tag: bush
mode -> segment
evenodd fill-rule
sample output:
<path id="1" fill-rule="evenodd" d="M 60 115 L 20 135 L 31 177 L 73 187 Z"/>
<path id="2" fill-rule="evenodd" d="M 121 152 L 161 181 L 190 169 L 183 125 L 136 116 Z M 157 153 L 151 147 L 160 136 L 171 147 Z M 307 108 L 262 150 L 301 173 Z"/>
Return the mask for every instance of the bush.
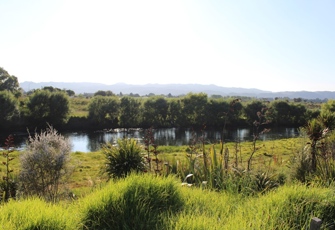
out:
<path id="1" fill-rule="evenodd" d="M 105 170 L 110 177 L 118 178 L 122 177 L 126 177 L 131 171 L 139 172 L 144 171 L 145 167 L 144 160 L 141 154 L 141 147 L 137 143 L 136 139 L 119 139 L 117 142 L 117 146 L 114 146 L 110 143 L 106 144 L 102 149 L 102 150 L 106 157 L 106 168 Z"/>
<path id="2" fill-rule="evenodd" d="M 69 141 L 59 134 L 51 126 L 47 130 L 35 135 L 34 137 L 30 136 L 27 145 L 26 149 L 20 158 L 21 164 L 21 170 L 19 176 L 22 194 L 31 195 L 37 195 L 43 197 L 48 200 L 55 200 L 59 193 L 61 183 L 64 182 L 69 174 L 68 162 L 70 157 L 71 145 Z"/>
<path id="3" fill-rule="evenodd" d="M 142 175 L 132 175 L 115 183 L 108 184 L 105 188 L 90 195 L 83 200 L 79 209 L 82 215 L 82 223 L 85 229 L 166 229 L 166 217 L 179 212 L 183 205 L 183 200 L 181 197 L 180 188 L 173 177 L 158 178 L 150 174 L 144 174 Z"/>

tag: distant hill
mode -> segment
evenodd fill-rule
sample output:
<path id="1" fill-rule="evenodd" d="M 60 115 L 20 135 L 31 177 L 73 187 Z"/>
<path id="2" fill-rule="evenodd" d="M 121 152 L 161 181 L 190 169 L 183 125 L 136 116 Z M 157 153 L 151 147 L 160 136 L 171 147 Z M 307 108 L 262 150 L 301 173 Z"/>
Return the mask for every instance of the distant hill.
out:
<path id="1" fill-rule="evenodd" d="M 94 93 L 100 90 L 106 91 L 109 90 L 117 94 L 121 92 L 124 94 L 138 94 L 142 96 L 152 93 L 156 95 L 166 95 L 170 94 L 174 96 L 184 95 L 190 92 L 197 93 L 202 92 L 209 95 L 234 96 L 244 96 L 260 98 L 274 98 L 276 97 L 285 98 L 322 99 L 320 100 L 329 99 L 335 99 L 335 91 L 319 91 L 315 92 L 305 91 L 296 91 L 274 92 L 261 90 L 252 88 L 250 89 L 246 88 L 224 87 L 213 85 L 189 84 L 157 84 L 135 85 L 120 83 L 109 85 L 98 83 L 82 82 L 78 83 L 74 82 L 70 83 L 66 82 L 42 82 L 38 83 L 32 82 L 23 82 L 19 85 L 25 92 L 35 89 L 39 89 L 48 86 L 56 87 L 62 89 L 68 89 L 72 90 L 77 94 Z"/>

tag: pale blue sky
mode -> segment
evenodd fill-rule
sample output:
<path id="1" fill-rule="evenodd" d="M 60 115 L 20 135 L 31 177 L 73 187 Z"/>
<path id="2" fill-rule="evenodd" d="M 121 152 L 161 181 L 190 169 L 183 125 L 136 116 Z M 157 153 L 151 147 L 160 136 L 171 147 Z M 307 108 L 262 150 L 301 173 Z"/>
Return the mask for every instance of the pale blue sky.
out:
<path id="1" fill-rule="evenodd" d="M 86 82 L 96 82 L 110 84 L 121 82 L 136 84 L 159 83 L 188 83 L 211 84 L 229 87 L 255 88 L 274 91 L 296 91 L 300 90 L 319 91 L 326 90 L 335 92 L 335 1 L 331 0 L 314 1 L 288 0 L 231 0 L 227 1 L 201 0 L 128 0 L 95 0 L 0 0 L 0 66 L 4 68 L 11 74 L 17 76 L 20 82 L 26 81 L 43 82 L 47 81 Z"/>

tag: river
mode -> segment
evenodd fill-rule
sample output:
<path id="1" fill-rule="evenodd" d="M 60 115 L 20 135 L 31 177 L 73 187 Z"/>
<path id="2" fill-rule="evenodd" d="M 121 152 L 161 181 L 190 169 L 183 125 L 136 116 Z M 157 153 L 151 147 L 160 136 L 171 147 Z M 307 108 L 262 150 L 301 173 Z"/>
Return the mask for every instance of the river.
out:
<path id="1" fill-rule="evenodd" d="M 127 131 L 123 130 L 114 130 L 107 132 L 97 132 L 87 133 L 81 132 L 61 133 L 72 142 L 72 151 L 89 152 L 99 150 L 103 144 L 110 142 L 111 143 L 115 143 L 117 139 L 125 137 L 134 138 L 143 144 L 144 130 L 140 129 L 132 129 Z M 192 134 L 196 133 L 197 137 L 204 136 L 206 141 L 211 143 L 215 143 L 221 141 L 222 130 L 208 130 L 195 132 L 190 129 L 167 128 L 165 129 L 158 129 L 154 130 L 154 136 L 155 142 L 159 145 L 189 145 L 194 135 Z M 296 137 L 300 135 L 296 128 L 276 128 L 278 129 L 273 129 L 269 132 L 261 135 L 259 139 L 262 140 L 269 140 Z M 242 141 L 252 141 L 253 138 L 253 134 L 252 130 L 245 128 L 230 130 L 224 132 L 224 137 L 225 141 L 233 141 L 237 140 Z M 17 133 L 14 137 L 15 141 L 15 149 L 24 149 L 28 135 L 18 135 Z M 2 147 L 6 137 L 0 136 L 2 139 Z"/>

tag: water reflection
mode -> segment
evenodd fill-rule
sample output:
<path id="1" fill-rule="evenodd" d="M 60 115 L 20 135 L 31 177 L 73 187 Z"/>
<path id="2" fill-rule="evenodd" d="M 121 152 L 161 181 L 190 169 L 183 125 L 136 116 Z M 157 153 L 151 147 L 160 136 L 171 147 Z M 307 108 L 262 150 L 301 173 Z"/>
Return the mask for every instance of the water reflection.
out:
<path id="1" fill-rule="evenodd" d="M 69 137 L 73 144 L 73 151 L 79 151 L 86 152 L 99 150 L 103 144 L 110 142 L 111 143 L 116 143 L 117 139 L 125 137 L 137 139 L 142 144 L 145 133 L 144 130 L 135 130 L 125 131 L 123 130 L 118 132 L 98 133 L 67 134 L 66 136 Z M 190 129 L 184 129 L 170 128 L 168 129 L 158 129 L 154 130 L 154 134 L 155 142 L 159 145 L 189 145 L 194 135 L 199 138 L 203 137 L 207 142 L 214 143 L 220 142 L 222 135 L 222 130 L 218 130 L 194 131 Z M 249 129 L 237 129 L 233 130 L 225 130 L 223 133 L 225 141 L 252 141 L 253 137 L 253 132 Z M 260 140 L 270 140 L 275 139 L 295 137 L 299 135 L 298 130 L 294 128 L 285 128 L 283 129 L 276 129 L 264 134 L 260 136 Z"/>
<path id="2" fill-rule="evenodd" d="M 194 135 L 199 138 L 202 137 L 208 142 L 213 143 L 218 143 L 221 139 L 222 135 L 225 141 L 252 141 L 253 137 L 252 129 L 243 129 L 225 130 L 222 134 L 222 130 L 193 131 L 192 129 L 187 129 L 169 128 L 167 129 L 158 129 L 154 130 L 154 134 L 155 142 L 159 145 L 189 145 Z M 73 146 L 72 151 L 90 152 L 99 150 L 104 143 L 116 143 L 117 139 L 125 137 L 137 139 L 142 144 L 145 133 L 143 129 L 133 129 L 131 130 L 119 130 L 112 132 L 77 133 L 63 133 L 63 135 L 71 141 Z M 295 137 L 299 135 L 298 130 L 294 128 L 284 128 L 280 129 L 274 129 L 260 136 L 260 140 L 267 140 L 285 138 Z M 25 145 L 26 138 L 19 137 L 19 142 L 16 138 L 16 147 L 20 149 L 24 147 Z"/>

